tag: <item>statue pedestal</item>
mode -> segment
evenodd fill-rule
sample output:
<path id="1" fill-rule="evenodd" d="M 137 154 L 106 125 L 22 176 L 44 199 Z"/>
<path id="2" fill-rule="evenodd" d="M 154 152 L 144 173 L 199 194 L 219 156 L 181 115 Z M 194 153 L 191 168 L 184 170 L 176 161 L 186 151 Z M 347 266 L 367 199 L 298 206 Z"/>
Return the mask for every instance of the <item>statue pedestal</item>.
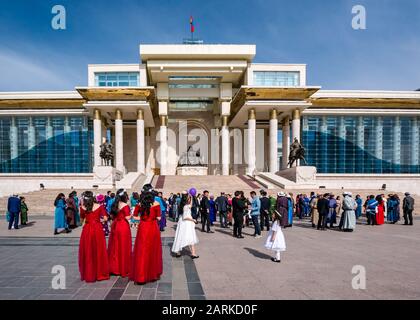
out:
<path id="1" fill-rule="evenodd" d="M 93 184 L 98 186 L 98 188 L 111 188 L 115 187 L 115 182 L 121 180 L 123 175 L 124 174 L 120 171 L 111 166 L 96 166 L 93 170 L 94 175 Z"/>
<path id="2" fill-rule="evenodd" d="M 304 185 L 312 186 L 316 184 L 316 175 L 317 171 L 316 167 L 308 166 L 301 166 L 297 167 L 292 168 L 279 171 L 276 175 L 280 176 L 297 184 L 301 186 L 306 186 Z"/>
<path id="3" fill-rule="evenodd" d="M 185 166 L 181 167 L 177 167 L 177 175 L 186 176 L 203 176 L 208 175 L 208 168 L 203 166 Z"/>

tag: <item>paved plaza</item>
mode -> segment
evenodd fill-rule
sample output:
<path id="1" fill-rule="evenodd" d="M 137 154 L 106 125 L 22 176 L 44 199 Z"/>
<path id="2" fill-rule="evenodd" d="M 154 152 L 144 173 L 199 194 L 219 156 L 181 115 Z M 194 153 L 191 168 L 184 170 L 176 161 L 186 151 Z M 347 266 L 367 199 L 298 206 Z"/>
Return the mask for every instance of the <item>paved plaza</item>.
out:
<path id="1" fill-rule="evenodd" d="M 243 299 L 420 299 L 420 275 L 417 270 L 420 263 L 420 218 L 416 218 L 414 227 L 395 225 L 372 226 L 358 225 L 355 233 L 345 233 L 332 230 L 324 232 L 313 230 L 308 221 L 296 221 L 293 228 L 284 230 L 288 249 L 282 256 L 282 264 L 271 263 L 269 253 L 263 247 L 266 231 L 262 239 L 253 239 L 253 228 L 244 228 L 244 240 L 232 238 L 230 230 L 214 227 L 215 234 L 197 232 L 200 240 L 198 247 L 200 258 L 194 261 L 187 256 L 179 260 L 170 256 L 170 247 L 173 240 L 175 223 L 169 222 L 163 236 L 164 273 L 160 281 L 140 286 L 119 277 L 113 277 L 108 281 L 87 284 L 80 281 L 77 262 L 78 243 L 81 227 L 71 233 L 52 237 L 52 219 L 48 217 L 33 217 L 31 225 L 19 230 L 8 231 L 4 219 L 0 222 L 0 299 L 164 299 L 216 299 L 220 300 Z M 66 290 L 56 290 L 51 288 L 53 265 L 63 265 L 66 269 Z M 366 290 L 353 290 L 352 285 L 352 269 L 356 264 L 366 268 Z"/>

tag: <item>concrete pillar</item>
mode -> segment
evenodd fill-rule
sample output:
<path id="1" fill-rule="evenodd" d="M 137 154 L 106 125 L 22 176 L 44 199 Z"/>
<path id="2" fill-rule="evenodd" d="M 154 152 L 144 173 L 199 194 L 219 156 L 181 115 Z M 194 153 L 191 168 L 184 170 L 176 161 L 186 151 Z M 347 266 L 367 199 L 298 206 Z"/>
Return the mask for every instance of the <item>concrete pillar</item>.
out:
<path id="1" fill-rule="evenodd" d="M 49 117 L 47 117 L 46 128 L 46 139 L 47 141 L 53 137 L 53 129 L 51 123 L 51 118 Z"/>
<path id="2" fill-rule="evenodd" d="M 247 175 L 254 175 L 254 172 L 256 168 L 256 147 L 255 143 L 256 131 L 256 114 L 254 109 L 250 109 L 248 115 L 248 150 L 247 148 L 248 155 L 248 159 Z"/>
<path id="3" fill-rule="evenodd" d="M 395 117 L 395 123 L 393 129 L 393 164 L 399 166 L 397 165 L 401 165 L 401 124 L 400 117 L 396 116 L 398 117 Z"/>
<path id="4" fill-rule="evenodd" d="M 292 122 L 292 141 L 293 139 L 293 142 L 296 137 L 301 143 L 301 124 L 300 111 L 301 110 L 297 109 L 293 111 Z"/>
<path id="5" fill-rule="evenodd" d="M 160 118 L 160 174 L 163 175 L 167 175 L 167 158 L 168 154 L 167 135 L 167 123 L 168 119 L 166 115 L 161 115 Z"/>
<path id="6" fill-rule="evenodd" d="M 339 123 L 338 134 L 339 140 L 338 153 L 342 160 L 341 161 L 339 160 L 336 164 L 337 172 L 340 173 L 345 173 L 345 162 L 350 160 L 346 158 L 345 150 L 346 140 L 346 136 L 345 117 L 340 115 L 339 119 Z"/>
<path id="7" fill-rule="evenodd" d="M 299 109 L 295 109 L 293 112 L 292 119 L 292 140 L 293 142 L 295 138 L 298 139 L 299 142 L 301 142 L 301 124 L 300 111 Z M 294 166 L 298 166 L 300 164 L 300 160 L 299 160 L 294 163 Z"/>
<path id="8" fill-rule="evenodd" d="M 376 143 L 375 148 L 375 157 L 380 160 L 382 159 L 383 155 L 383 126 L 382 117 L 378 117 L 376 123 L 375 130 L 375 134 L 376 138 L 375 139 Z"/>
<path id="9" fill-rule="evenodd" d="M 416 166 L 420 165 L 419 164 L 419 159 L 420 139 L 420 133 L 419 135 L 420 129 L 420 123 L 418 119 L 417 118 L 413 118 L 413 120 L 411 128 L 412 151 L 411 152 L 411 165 Z"/>
<path id="10" fill-rule="evenodd" d="M 151 173 L 151 143 L 150 139 L 151 135 L 151 131 L 150 128 L 145 128 L 145 152 L 146 158 L 145 169 L 145 173 Z"/>
<path id="11" fill-rule="evenodd" d="M 10 145 L 11 155 L 11 159 L 14 159 L 18 157 L 18 131 L 16 123 L 16 118 L 14 117 L 11 118 L 10 133 Z"/>
<path id="12" fill-rule="evenodd" d="M 139 109 L 137 112 L 137 172 L 144 174 L 145 172 L 145 144 L 144 123 L 144 114 L 143 110 Z"/>
<path id="13" fill-rule="evenodd" d="M 33 149 L 36 145 L 35 128 L 33 122 L 33 118 L 31 117 L 29 117 L 28 134 L 28 150 L 29 150 Z"/>
<path id="14" fill-rule="evenodd" d="M 117 109 L 115 115 L 115 165 L 116 169 L 124 173 L 125 173 L 123 154 L 123 122 L 122 118 L 123 116 L 121 110 Z"/>
<path id="15" fill-rule="evenodd" d="M 282 130 L 282 170 L 287 169 L 289 155 L 290 149 L 290 118 L 291 117 L 287 116 L 283 119 Z"/>
<path id="16" fill-rule="evenodd" d="M 94 146 L 93 150 L 94 154 L 94 166 L 100 166 L 101 164 L 100 151 L 100 146 L 102 142 L 102 126 L 101 113 L 99 109 L 95 109 L 94 112 L 93 128 L 94 132 Z"/>
<path id="17" fill-rule="evenodd" d="M 222 137 L 222 175 L 229 175 L 229 159 L 230 161 L 229 145 L 230 141 L 229 136 L 228 120 L 228 116 L 224 115 L 226 116 L 222 116 L 221 139 Z"/>
<path id="18" fill-rule="evenodd" d="M 356 144 L 357 142 L 357 149 L 355 155 L 355 170 L 360 172 L 364 172 L 364 166 L 363 155 L 365 147 L 364 138 L 365 140 L 364 120 L 363 116 L 359 116 L 357 120 L 356 131 L 357 138 Z"/>
<path id="19" fill-rule="evenodd" d="M 278 170 L 278 116 L 277 111 L 278 110 L 274 109 L 270 111 L 270 121 L 269 126 L 270 124 L 269 135 L 269 169 L 270 173 L 276 173 Z"/>

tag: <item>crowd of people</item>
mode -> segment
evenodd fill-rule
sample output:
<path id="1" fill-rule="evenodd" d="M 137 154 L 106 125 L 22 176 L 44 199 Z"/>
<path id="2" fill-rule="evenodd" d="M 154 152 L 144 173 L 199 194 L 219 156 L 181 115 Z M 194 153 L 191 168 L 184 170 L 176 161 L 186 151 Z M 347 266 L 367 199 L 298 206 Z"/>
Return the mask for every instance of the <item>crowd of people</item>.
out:
<path id="1" fill-rule="evenodd" d="M 134 192 L 130 195 L 123 189 L 105 194 L 94 195 L 91 191 L 85 191 L 79 199 L 76 191 L 72 191 L 67 198 L 61 192 L 54 201 L 55 211 L 54 234 L 69 233 L 73 229 L 83 225 L 80 242 L 79 257 L 79 267 L 82 280 L 89 282 L 108 279 L 112 275 L 128 277 L 136 283 L 144 283 L 159 279 L 162 272 L 161 232 L 165 231 L 167 218 L 177 223 L 172 251 L 175 257 L 181 257 L 183 250 L 188 247 L 192 259 L 199 258 L 195 247 L 199 242 L 196 232 L 196 227 L 200 218 L 201 232 L 213 233 L 212 228 L 219 217 L 219 228 L 232 228 L 232 236 L 243 240 L 242 230 L 246 227 L 253 227 L 255 238 L 261 238 L 264 231 L 268 231 L 265 248 L 274 251 L 273 262 L 279 263 L 281 259 L 280 253 L 286 250 L 286 243 L 282 229 L 293 227 L 294 220 L 310 219 L 313 228 L 324 230 L 336 228 L 346 232 L 351 232 L 355 229 L 357 220 L 365 214 L 367 225 L 381 225 L 387 222 L 393 225 L 402 219 L 400 211 L 402 207 L 405 225 L 413 225 L 414 198 L 407 192 L 402 204 L 397 194 L 369 196 L 364 199 L 359 195 L 353 196 L 352 192 L 343 192 L 342 196 L 329 193 L 322 194 L 313 192 L 309 195 L 280 192 L 276 195 L 268 195 L 266 190 L 251 191 L 248 197 L 241 191 L 236 191 L 233 196 L 222 192 L 216 198 L 206 190 L 200 195 L 195 188 L 178 193 L 171 193 L 167 199 L 151 185 L 147 183 L 140 193 Z M 23 197 L 15 195 L 8 200 L 9 228 L 18 229 L 19 215 L 23 225 L 28 221 L 28 208 Z M 137 229 L 136 240 L 132 248 L 131 228 Z M 105 240 L 109 235 L 108 246 Z"/>

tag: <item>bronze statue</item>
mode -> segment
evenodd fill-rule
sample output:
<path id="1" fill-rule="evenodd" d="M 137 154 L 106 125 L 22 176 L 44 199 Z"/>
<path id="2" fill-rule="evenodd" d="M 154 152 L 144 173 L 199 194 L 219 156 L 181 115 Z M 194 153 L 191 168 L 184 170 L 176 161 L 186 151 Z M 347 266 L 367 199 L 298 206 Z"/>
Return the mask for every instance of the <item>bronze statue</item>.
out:
<path id="1" fill-rule="evenodd" d="M 304 164 L 307 165 L 307 163 L 305 157 L 305 149 L 300 143 L 296 137 L 294 140 L 294 141 L 290 147 L 289 161 L 288 165 L 291 169 L 293 166 L 293 164 L 299 160 L 305 161 L 304 162 Z"/>
<path id="2" fill-rule="evenodd" d="M 101 144 L 100 149 L 100 156 L 102 160 L 102 165 L 107 166 L 112 166 L 113 161 L 114 157 L 113 146 L 108 140 L 106 140 Z"/>

